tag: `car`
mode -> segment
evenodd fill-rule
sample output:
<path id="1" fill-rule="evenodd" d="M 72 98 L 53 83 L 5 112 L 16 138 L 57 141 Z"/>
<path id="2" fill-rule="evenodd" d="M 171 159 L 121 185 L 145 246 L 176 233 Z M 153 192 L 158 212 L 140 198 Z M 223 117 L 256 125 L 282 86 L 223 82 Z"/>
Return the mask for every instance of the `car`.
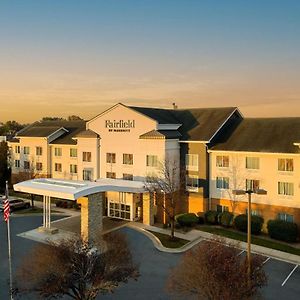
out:
<path id="1" fill-rule="evenodd" d="M 10 210 L 11 211 L 13 211 L 19 209 L 25 209 L 30 207 L 30 203 L 25 201 L 21 199 L 11 198 L 9 198 Z M 1 201 L 0 199 L 0 211 L 3 211 L 3 204 L 4 198 L 3 196 Z"/>

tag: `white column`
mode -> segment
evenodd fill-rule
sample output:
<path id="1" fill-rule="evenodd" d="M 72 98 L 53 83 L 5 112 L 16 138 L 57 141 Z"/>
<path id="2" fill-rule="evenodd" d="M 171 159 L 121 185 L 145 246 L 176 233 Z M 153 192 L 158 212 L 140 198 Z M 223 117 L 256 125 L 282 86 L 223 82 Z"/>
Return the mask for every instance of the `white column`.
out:
<path id="1" fill-rule="evenodd" d="M 43 227 L 46 228 L 46 196 L 43 196 Z"/>

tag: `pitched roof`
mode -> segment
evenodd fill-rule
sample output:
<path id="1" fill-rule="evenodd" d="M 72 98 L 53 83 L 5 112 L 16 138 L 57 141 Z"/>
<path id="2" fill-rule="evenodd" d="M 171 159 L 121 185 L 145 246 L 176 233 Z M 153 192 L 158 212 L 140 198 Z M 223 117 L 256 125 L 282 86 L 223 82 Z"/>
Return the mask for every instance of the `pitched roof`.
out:
<path id="1" fill-rule="evenodd" d="M 236 107 L 205 108 L 185 109 L 165 109 L 153 108 L 137 107 L 129 106 L 129 108 L 133 109 L 155 120 L 160 124 L 181 124 L 183 125 L 177 130 L 181 133 L 183 141 L 184 140 L 209 141 L 225 122 L 237 109 Z"/>
<path id="2" fill-rule="evenodd" d="M 294 145 L 294 143 L 300 142 L 300 118 L 247 118 L 240 122 L 231 134 L 227 136 L 227 139 L 214 145 L 211 149 L 214 150 L 237 151 L 262 152 L 277 153 L 300 153 L 299 147 Z"/>
<path id="3" fill-rule="evenodd" d="M 80 137 L 83 138 L 95 138 L 99 136 L 98 134 L 93 131 L 89 129 L 87 130 L 85 130 L 81 131 L 74 136 L 76 138 Z"/>
<path id="4" fill-rule="evenodd" d="M 177 139 L 181 137 L 181 134 L 176 130 L 153 130 L 151 131 L 150 131 L 141 135 L 140 134 L 140 139 Z"/>
<path id="5" fill-rule="evenodd" d="M 50 135 L 62 127 L 68 131 L 55 140 L 50 143 L 52 144 L 69 144 L 73 145 L 76 144 L 76 141 L 72 139 L 74 135 L 83 130 L 85 130 L 85 121 L 81 120 L 72 121 L 62 120 L 55 121 L 42 121 L 36 122 L 26 127 L 17 133 L 17 137 L 46 137 Z"/>
<path id="6" fill-rule="evenodd" d="M 62 126 L 40 126 L 40 124 L 35 124 L 37 125 L 27 127 L 23 130 L 17 133 L 17 136 L 20 137 L 47 137 L 49 136 L 58 130 L 62 128 Z"/>

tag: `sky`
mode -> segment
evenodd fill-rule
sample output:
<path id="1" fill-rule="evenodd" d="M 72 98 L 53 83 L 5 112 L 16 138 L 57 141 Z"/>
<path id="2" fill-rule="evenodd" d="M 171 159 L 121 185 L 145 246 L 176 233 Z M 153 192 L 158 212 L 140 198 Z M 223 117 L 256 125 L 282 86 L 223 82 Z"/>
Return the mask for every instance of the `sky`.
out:
<path id="1" fill-rule="evenodd" d="M 57 116 L 64 117 L 75 114 L 88 119 L 118 102 L 131 105 L 171 108 L 173 101 L 181 108 L 203 107 L 238 106 L 243 114 L 250 117 L 300 116 L 300 0 L 293 0 L 217 0 L 68 0 L 0 0 L 0 122 L 14 119 L 20 122 L 32 122 L 44 116 Z"/>

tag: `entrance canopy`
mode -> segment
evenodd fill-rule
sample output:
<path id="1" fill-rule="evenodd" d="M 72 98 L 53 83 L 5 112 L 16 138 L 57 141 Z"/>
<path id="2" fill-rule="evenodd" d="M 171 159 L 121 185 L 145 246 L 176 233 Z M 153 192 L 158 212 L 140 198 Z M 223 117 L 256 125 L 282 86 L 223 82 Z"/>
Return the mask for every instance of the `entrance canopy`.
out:
<path id="1" fill-rule="evenodd" d="M 101 192 L 111 191 L 133 193 L 143 193 L 147 192 L 144 182 L 126 180 L 112 179 L 104 178 L 106 179 L 99 179 L 95 182 L 85 181 L 78 181 L 61 179 L 45 178 L 39 178 L 25 181 L 18 183 L 13 186 L 15 191 L 28 193 L 58 198 L 71 200 L 75 200 L 82 197 Z"/>

